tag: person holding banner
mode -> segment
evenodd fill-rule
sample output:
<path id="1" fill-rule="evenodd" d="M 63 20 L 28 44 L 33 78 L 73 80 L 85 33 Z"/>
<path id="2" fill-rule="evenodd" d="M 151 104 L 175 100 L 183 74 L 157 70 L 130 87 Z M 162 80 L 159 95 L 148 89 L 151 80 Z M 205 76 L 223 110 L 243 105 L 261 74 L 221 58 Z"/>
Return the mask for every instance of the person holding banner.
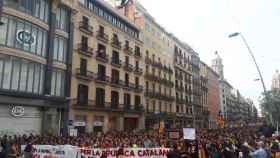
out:
<path id="1" fill-rule="evenodd" d="M 122 148 L 120 148 L 117 153 L 117 154 L 116 158 L 125 158 L 124 151 L 124 149 Z"/>
<path id="2" fill-rule="evenodd" d="M 181 158 L 180 152 L 179 152 L 177 144 L 174 144 L 172 149 L 171 150 L 167 155 L 167 158 Z"/>

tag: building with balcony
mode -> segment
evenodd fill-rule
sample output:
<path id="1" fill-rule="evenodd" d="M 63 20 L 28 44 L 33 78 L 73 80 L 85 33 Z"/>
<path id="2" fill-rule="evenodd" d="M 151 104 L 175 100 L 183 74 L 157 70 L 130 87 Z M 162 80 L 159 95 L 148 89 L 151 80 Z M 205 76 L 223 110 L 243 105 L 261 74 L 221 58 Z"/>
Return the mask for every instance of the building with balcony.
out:
<path id="1" fill-rule="evenodd" d="M 246 99 L 240 94 L 239 90 L 234 88 L 224 77 L 223 71 L 224 65 L 223 67 L 222 59 L 219 54 L 215 51 L 215 57 L 212 61 L 212 68 L 219 76 L 220 102 L 220 111 L 222 114 L 226 122 L 225 125 L 227 126 L 231 126 L 244 124 L 248 121 L 252 120 L 252 119 L 257 117 L 257 112 L 254 105 L 253 106 L 253 102 Z"/>
<path id="2" fill-rule="evenodd" d="M 207 79 L 208 77 L 208 109 L 210 113 L 209 120 L 209 128 L 217 128 L 218 126 L 217 122 L 219 114 L 220 110 L 221 112 L 220 105 L 220 97 L 219 80 L 220 76 L 210 67 L 208 65 L 207 69 L 208 67 Z"/>
<path id="3" fill-rule="evenodd" d="M 208 67 L 204 62 L 200 61 L 200 87 L 201 93 L 200 100 L 200 104 L 202 107 L 201 109 L 197 109 L 199 110 L 196 119 L 202 122 L 197 125 L 201 125 L 197 127 L 208 128 L 209 126 L 209 110 L 208 99 L 209 91 L 208 93 L 209 88 L 208 79 Z"/>
<path id="4" fill-rule="evenodd" d="M 171 43 L 170 35 L 163 29 L 147 11 L 138 1 L 130 1 L 124 6 L 116 6 L 120 12 L 121 12 L 138 26 L 139 26 L 142 31 L 142 35 L 141 36 L 144 42 L 144 82 L 144 94 L 145 98 L 144 102 L 145 114 L 145 122 L 146 128 L 158 129 L 160 126 L 160 122 L 164 122 L 165 129 L 171 128 L 183 120 L 176 120 L 176 115 L 175 96 L 174 85 L 175 87 L 174 70 L 173 63 L 171 59 L 172 57 L 173 47 Z"/>
<path id="5" fill-rule="evenodd" d="M 2 18 L 3 25 L 0 26 L 0 115 L 1 133 L 16 134 L 32 133 L 37 134 L 44 133 L 55 134 L 59 134 L 60 129 L 65 128 L 63 123 L 67 118 L 67 98 L 69 90 L 71 62 L 71 41 L 73 36 L 71 33 L 71 24 L 70 20 L 72 13 L 72 8 L 68 4 L 57 1 L 39 0 L 4 0 L 4 4 Z"/>
<path id="6" fill-rule="evenodd" d="M 192 127 L 194 126 L 193 99 L 193 93 L 192 72 L 192 66 L 193 68 L 191 61 L 192 55 L 194 55 L 194 51 L 187 45 L 182 43 L 180 40 L 173 36 L 173 43 L 174 47 L 173 54 L 173 62 L 175 70 L 175 85 L 176 107 L 176 112 L 181 114 L 183 116 L 181 124 L 181 126 L 186 127 Z"/>
<path id="7" fill-rule="evenodd" d="M 91 132 L 105 132 L 115 130 L 137 130 L 144 128 L 143 89 L 144 81 L 143 72 L 144 56 L 143 43 L 139 37 L 140 31 L 138 27 L 132 23 L 113 8 L 102 0 L 90 1 L 92 0 L 82 0 L 74 3 L 76 12 L 73 17 L 75 38 L 74 39 L 72 65 L 71 92 L 70 101 L 69 119 L 72 123 L 72 127 L 77 129 L 78 133 Z"/>

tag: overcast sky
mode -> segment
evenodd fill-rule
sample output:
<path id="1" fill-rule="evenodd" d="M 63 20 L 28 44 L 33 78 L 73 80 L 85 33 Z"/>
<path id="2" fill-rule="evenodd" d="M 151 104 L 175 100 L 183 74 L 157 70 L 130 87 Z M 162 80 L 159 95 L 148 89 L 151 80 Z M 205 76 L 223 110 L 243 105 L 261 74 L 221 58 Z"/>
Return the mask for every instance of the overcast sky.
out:
<path id="1" fill-rule="evenodd" d="M 259 78 L 257 71 L 251 58 L 244 44 L 239 37 L 228 39 L 229 34 L 237 31 L 242 33 L 248 41 L 251 48 L 254 53 L 263 75 L 267 89 L 271 88 L 271 78 L 277 68 L 280 68 L 280 0 L 139 0 L 143 5 L 156 20 L 160 24 L 170 32 L 193 47 L 199 53 L 201 60 L 210 65 L 214 55 L 214 51 L 217 50 L 223 59 L 224 66 L 225 78 L 246 97 L 251 97 L 258 105 L 258 99 L 262 91 L 262 87 L 260 81 L 254 81 L 254 79 Z"/>

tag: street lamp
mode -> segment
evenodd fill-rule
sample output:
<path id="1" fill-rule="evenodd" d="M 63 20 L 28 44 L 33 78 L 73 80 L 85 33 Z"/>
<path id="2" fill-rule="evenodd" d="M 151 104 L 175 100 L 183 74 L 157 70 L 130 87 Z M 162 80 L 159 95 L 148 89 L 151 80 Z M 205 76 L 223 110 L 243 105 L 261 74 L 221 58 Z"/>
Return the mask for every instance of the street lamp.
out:
<path id="1" fill-rule="evenodd" d="M 257 63 L 254 55 L 245 38 L 241 33 L 242 32 L 237 32 L 230 34 L 228 37 L 230 38 L 235 37 L 239 35 L 241 36 L 239 37 L 241 37 L 249 52 L 253 60 L 258 72 L 260 78 L 259 78 L 261 82 L 263 87 L 263 91 L 265 96 L 265 99 L 268 100 L 266 88 L 261 72 Z M 270 114 L 270 120 L 272 123 L 272 117 Z"/>

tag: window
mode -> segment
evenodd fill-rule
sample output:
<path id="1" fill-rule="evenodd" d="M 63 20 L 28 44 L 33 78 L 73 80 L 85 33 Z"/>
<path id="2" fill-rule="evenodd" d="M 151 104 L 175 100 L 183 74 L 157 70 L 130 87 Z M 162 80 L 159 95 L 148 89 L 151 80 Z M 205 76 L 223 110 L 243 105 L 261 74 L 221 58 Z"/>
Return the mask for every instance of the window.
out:
<path id="1" fill-rule="evenodd" d="M 118 64 L 120 63 L 119 58 L 119 53 L 117 51 L 113 51 L 112 54 L 112 62 Z"/>
<path id="2" fill-rule="evenodd" d="M 129 56 L 125 56 L 125 64 L 128 65 L 129 65 Z"/>
<path id="3" fill-rule="evenodd" d="M 68 32 L 69 20 L 69 13 L 67 9 L 63 7 L 59 7 L 58 11 L 57 9 L 56 20 L 56 28 L 62 30 L 66 32 Z"/>
<path id="4" fill-rule="evenodd" d="M 140 55 L 141 51 L 140 53 L 140 47 L 139 46 L 135 46 L 135 51 L 136 55 Z"/>
<path id="5" fill-rule="evenodd" d="M 139 77 L 135 77 L 135 86 L 138 87 L 139 87 Z"/>
<path id="6" fill-rule="evenodd" d="M 105 105 L 105 90 L 101 88 L 96 88 L 96 106 L 99 107 L 104 107 Z"/>
<path id="7" fill-rule="evenodd" d="M 47 35 L 47 31 L 44 30 L 28 22 L 20 20 L 17 18 L 10 16 L 3 15 L 2 21 L 6 23 L 0 27 L 0 45 L 3 45 L 22 50 L 36 55 L 45 57 L 47 40 L 46 41 Z"/>
<path id="8" fill-rule="evenodd" d="M 112 91 L 111 94 L 111 104 L 112 108 L 117 108 L 119 104 L 119 93 L 115 91 Z"/>
<path id="9" fill-rule="evenodd" d="M 135 65 L 136 69 L 139 69 L 139 61 L 135 61 Z"/>
<path id="10" fill-rule="evenodd" d="M 125 85 L 127 85 L 128 87 L 129 83 L 129 74 L 127 73 L 125 73 Z"/>
<path id="11" fill-rule="evenodd" d="M 50 12 L 49 1 L 47 0 L 19 0 L 21 1 L 15 0 L 4 0 L 4 4 L 5 6 L 13 8 L 17 10 L 25 13 L 35 17 L 47 23 L 49 18 L 49 10 Z"/>
<path id="12" fill-rule="evenodd" d="M 103 26 L 99 25 L 99 30 L 98 30 L 101 35 L 103 35 L 105 33 L 104 28 Z"/>
<path id="13" fill-rule="evenodd" d="M 80 75 L 85 76 L 87 76 L 87 60 L 85 59 L 80 59 Z"/>
<path id="14" fill-rule="evenodd" d="M 64 92 L 65 76 L 65 72 L 63 70 L 57 69 L 53 69 L 52 73 L 51 86 L 51 95 L 53 96 L 62 97 L 64 96 Z"/>
<path id="15" fill-rule="evenodd" d="M 112 69 L 112 82 L 115 83 L 119 83 L 119 71 L 114 69 Z"/>
<path id="16" fill-rule="evenodd" d="M 127 40 L 125 40 L 125 48 L 128 49 L 129 47 L 129 41 Z"/>
<path id="17" fill-rule="evenodd" d="M 150 90 L 149 89 L 149 83 L 150 82 L 146 81 L 146 91 Z"/>
<path id="18" fill-rule="evenodd" d="M 102 80 L 105 80 L 106 78 L 106 67 L 102 65 L 99 64 L 98 67 L 98 78 Z"/>
<path id="19" fill-rule="evenodd" d="M 42 94 L 43 81 L 44 77 L 44 65 L 43 65 L 33 62 L 19 58 L 5 55 L 1 55 L 0 58 L 0 89 L 10 90 L 14 91 L 30 93 L 37 94 Z"/>
<path id="20" fill-rule="evenodd" d="M 67 47 L 68 49 L 67 43 L 67 39 L 64 39 L 66 38 L 60 36 L 56 36 L 54 40 L 54 52 L 53 59 L 57 61 L 65 63 L 66 61 Z"/>
<path id="21" fill-rule="evenodd" d="M 87 105 L 88 103 L 88 86 L 80 84 L 78 86 L 78 95 L 77 93 L 78 99 L 78 104 L 83 105 Z"/>
<path id="22" fill-rule="evenodd" d="M 97 52 L 104 55 L 106 54 L 106 47 L 104 45 L 100 44 L 98 44 L 98 48 Z"/>
<path id="23" fill-rule="evenodd" d="M 124 96 L 124 106 L 129 109 L 130 109 L 131 104 L 130 101 L 130 94 L 125 93 Z"/>
<path id="24" fill-rule="evenodd" d="M 87 51 L 88 45 L 88 38 L 84 36 L 82 36 L 81 39 L 82 50 Z"/>
<path id="25" fill-rule="evenodd" d="M 88 25 L 89 27 L 89 18 L 85 16 L 83 16 L 82 19 L 83 26 L 87 27 Z"/>
<path id="26" fill-rule="evenodd" d="M 140 106 L 141 104 L 141 97 L 137 95 L 135 97 L 135 106 Z"/>

